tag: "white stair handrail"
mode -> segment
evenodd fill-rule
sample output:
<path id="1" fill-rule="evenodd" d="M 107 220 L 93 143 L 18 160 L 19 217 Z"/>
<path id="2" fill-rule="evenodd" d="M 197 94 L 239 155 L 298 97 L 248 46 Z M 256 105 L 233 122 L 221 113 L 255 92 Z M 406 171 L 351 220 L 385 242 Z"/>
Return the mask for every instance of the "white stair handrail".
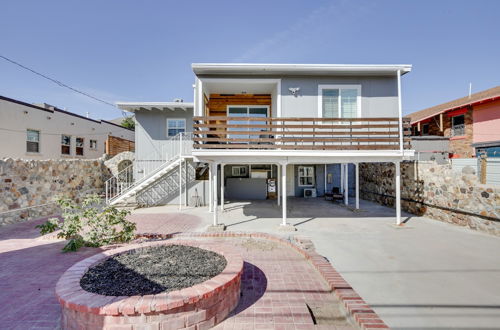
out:
<path id="1" fill-rule="evenodd" d="M 191 155 L 192 147 L 192 141 L 193 133 L 189 132 L 182 132 L 166 140 L 159 142 L 158 149 L 147 157 L 140 157 L 145 160 L 136 160 L 133 165 L 128 167 L 106 181 L 105 188 L 106 201 L 108 204 L 118 197 L 129 191 L 142 183 L 163 169 L 168 167 L 182 157 Z M 124 177 L 133 179 L 124 181 Z"/>

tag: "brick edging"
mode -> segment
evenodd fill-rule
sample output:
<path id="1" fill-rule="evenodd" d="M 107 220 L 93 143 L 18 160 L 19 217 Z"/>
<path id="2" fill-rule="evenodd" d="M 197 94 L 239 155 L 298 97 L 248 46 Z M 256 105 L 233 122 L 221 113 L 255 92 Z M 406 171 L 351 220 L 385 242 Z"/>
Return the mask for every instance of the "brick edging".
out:
<path id="1" fill-rule="evenodd" d="M 102 252 L 78 262 L 67 270 L 61 277 L 56 285 L 56 296 L 64 310 L 70 310 L 74 313 L 98 315 L 101 319 L 105 317 L 131 317 L 150 313 L 170 315 L 179 311 L 198 310 L 198 306 L 206 306 L 207 302 L 217 296 L 226 294 L 230 291 L 236 293 L 223 298 L 224 304 L 208 310 L 203 314 L 204 319 L 198 321 L 213 325 L 221 322 L 238 303 L 241 277 L 243 270 L 243 259 L 237 254 L 231 251 L 228 246 L 197 241 L 183 240 L 179 241 L 154 241 L 139 243 L 123 246 Z M 221 273 L 206 281 L 191 287 L 166 293 L 151 295 L 123 297 L 119 296 L 106 296 L 85 291 L 80 285 L 80 280 L 87 270 L 94 265 L 111 256 L 134 250 L 158 246 L 174 244 L 192 246 L 212 251 L 224 256 L 227 261 L 227 265 Z M 96 319 L 89 316 L 78 316 L 77 321 L 84 319 Z M 189 325 L 189 319 L 185 319 L 185 325 Z M 68 327 L 64 323 L 63 328 Z"/>
<path id="2" fill-rule="evenodd" d="M 330 288 L 342 303 L 347 312 L 358 325 L 363 329 L 387 329 L 389 328 L 373 309 L 362 298 L 336 270 L 326 259 L 315 251 L 307 251 L 295 244 L 291 242 L 270 234 L 264 233 L 224 232 L 194 232 L 190 233 L 168 234 L 159 234 L 149 233 L 139 234 L 138 237 L 153 239 L 186 238 L 187 237 L 238 237 L 261 238 L 278 242 L 293 249 L 305 257 L 319 273 L 327 283 Z"/>

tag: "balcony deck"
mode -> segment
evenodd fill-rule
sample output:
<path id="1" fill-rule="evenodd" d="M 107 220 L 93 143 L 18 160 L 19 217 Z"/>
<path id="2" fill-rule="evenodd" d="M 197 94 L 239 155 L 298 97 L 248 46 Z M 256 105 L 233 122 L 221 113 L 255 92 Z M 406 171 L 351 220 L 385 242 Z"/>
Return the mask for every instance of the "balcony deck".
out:
<path id="1" fill-rule="evenodd" d="M 410 149 L 410 123 L 409 118 L 403 118 L 402 132 L 400 133 L 399 118 L 300 118 L 268 117 L 264 118 L 248 117 L 236 117 L 210 116 L 208 117 L 194 117 L 194 150 L 264 150 L 388 150 L 400 150 L 400 136 L 403 135 L 403 149 Z"/>

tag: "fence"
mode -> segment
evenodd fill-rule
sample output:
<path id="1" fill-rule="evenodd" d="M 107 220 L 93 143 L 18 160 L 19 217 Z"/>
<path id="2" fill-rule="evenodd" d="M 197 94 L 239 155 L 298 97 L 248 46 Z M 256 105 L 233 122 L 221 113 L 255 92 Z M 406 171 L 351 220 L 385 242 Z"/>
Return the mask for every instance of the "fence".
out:
<path id="1" fill-rule="evenodd" d="M 452 168 L 454 171 L 461 172 L 463 168 L 467 166 L 471 166 L 476 172 L 482 183 L 487 184 L 500 185 L 500 158 L 484 158 L 484 160 L 480 158 L 458 158 L 451 160 Z M 482 161 L 485 161 L 485 165 L 481 164 Z"/>

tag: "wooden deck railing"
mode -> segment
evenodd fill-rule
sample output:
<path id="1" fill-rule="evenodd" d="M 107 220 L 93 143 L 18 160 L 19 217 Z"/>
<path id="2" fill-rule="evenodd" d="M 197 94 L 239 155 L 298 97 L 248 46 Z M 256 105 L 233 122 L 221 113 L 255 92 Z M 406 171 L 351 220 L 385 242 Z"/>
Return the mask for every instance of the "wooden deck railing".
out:
<path id="1" fill-rule="evenodd" d="M 194 117 L 194 149 L 271 149 L 294 150 L 398 150 L 400 145 L 399 118 L 393 118 L 278 118 L 232 117 L 213 116 L 209 117 Z M 403 148 L 410 149 L 410 126 L 409 119 L 403 117 Z"/>

